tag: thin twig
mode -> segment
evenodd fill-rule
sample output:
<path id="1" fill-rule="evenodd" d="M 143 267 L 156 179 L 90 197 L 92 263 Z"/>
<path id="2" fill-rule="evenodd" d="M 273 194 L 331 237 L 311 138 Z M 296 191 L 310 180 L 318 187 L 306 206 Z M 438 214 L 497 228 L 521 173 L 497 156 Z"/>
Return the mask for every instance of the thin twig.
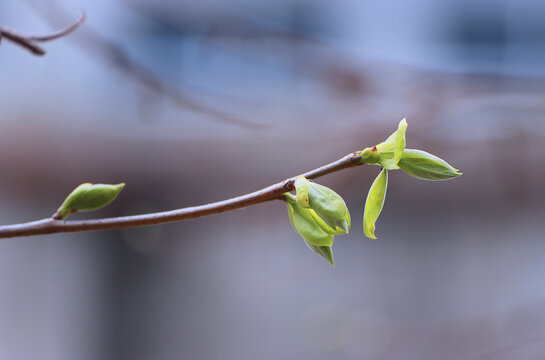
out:
<path id="1" fill-rule="evenodd" d="M 42 36 L 25 36 L 4 27 L 0 27 L 0 39 L 4 38 L 28 50 L 34 54 L 40 56 L 45 54 L 45 50 L 34 43 L 39 42 L 45 42 L 58 39 L 68 35 L 73 32 L 81 26 L 85 20 L 85 14 L 82 15 L 73 25 L 50 34 Z"/>
<path id="2" fill-rule="evenodd" d="M 26 223 L 0 226 L 0 238 L 19 237 L 25 236 L 69 232 L 90 231 L 133 227 L 166 223 L 190 219 L 217 214 L 273 200 L 280 199 L 282 194 L 293 190 L 296 176 L 257 191 L 244 195 L 226 200 L 208 204 L 162 212 L 120 217 L 98 219 L 79 221 L 65 221 L 48 218 Z M 302 175 L 309 179 L 313 179 L 347 168 L 361 165 L 360 152 L 353 152 L 334 162 L 307 172 Z"/>

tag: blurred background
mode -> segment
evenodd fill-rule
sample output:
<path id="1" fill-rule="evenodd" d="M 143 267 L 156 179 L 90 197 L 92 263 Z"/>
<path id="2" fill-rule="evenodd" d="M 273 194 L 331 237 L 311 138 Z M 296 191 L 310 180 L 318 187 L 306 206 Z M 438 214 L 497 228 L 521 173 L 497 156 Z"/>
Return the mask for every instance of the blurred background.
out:
<path id="1" fill-rule="evenodd" d="M 290 226 L 284 203 L 273 202 L 202 219 L 135 229 L 0 240 L 0 359 L 401 359 L 543 359 L 545 352 L 545 150 L 545 8 L 540 0 L 433 1 L 355 0 L 198 0 L 36 1 L 4 0 L 0 2 L 0 25 L 30 34 L 44 34 L 70 25 L 85 11 L 88 21 L 71 36 L 44 45 L 48 55 L 39 58 L 5 40 L 0 48 L 0 220 L 4 225 L 49 217 L 73 188 L 83 182 L 128 183 L 113 205 L 94 213 L 77 214 L 74 219 L 127 215 L 196 205 L 244 194 L 331 161 L 386 139 L 403 116 L 408 118 L 407 146 L 431 151 L 463 171 L 463 177 L 447 182 L 420 182 L 400 172 L 392 172 L 385 206 L 377 225 L 378 241 L 364 239 L 361 228 L 363 203 L 378 167 L 359 167 L 332 174 L 318 180 L 343 195 L 353 215 L 352 233 L 335 238 L 335 268 L 309 250 Z"/>

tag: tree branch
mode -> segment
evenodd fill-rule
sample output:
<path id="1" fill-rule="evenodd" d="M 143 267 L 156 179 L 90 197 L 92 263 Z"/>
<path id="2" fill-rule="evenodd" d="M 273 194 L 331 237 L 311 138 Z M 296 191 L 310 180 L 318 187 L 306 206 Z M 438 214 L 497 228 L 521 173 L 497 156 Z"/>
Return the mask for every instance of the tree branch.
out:
<path id="1" fill-rule="evenodd" d="M 34 54 L 40 56 L 45 55 L 45 50 L 39 46 L 34 43 L 45 42 L 55 40 L 68 35 L 73 32 L 82 25 L 85 20 L 85 15 L 83 14 L 74 24 L 66 28 L 50 34 L 42 36 L 25 36 L 18 33 L 12 30 L 2 27 L 0 27 L 0 40 L 3 38 L 12 42 L 28 50 Z"/>
<path id="2" fill-rule="evenodd" d="M 254 205 L 265 202 L 280 199 L 283 193 L 294 190 L 294 183 L 297 177 L 293 177 L 254 192 L 248 194 L 214 203 L 162 212 L 129 216 L 79 221 L 65 221 L 48 218 L 26 223 L 0 226 L 0 238 L 19 237 L 25 236 L 69 232 L 91 231 L 134 227 L 159 224 L 184 220 L 213 215 Z M 313 179 L 347 168 L 362 165 L 359 151 L 347 155 L 336 161 L 307 172 L 302 175 L 309 179 Z"/>

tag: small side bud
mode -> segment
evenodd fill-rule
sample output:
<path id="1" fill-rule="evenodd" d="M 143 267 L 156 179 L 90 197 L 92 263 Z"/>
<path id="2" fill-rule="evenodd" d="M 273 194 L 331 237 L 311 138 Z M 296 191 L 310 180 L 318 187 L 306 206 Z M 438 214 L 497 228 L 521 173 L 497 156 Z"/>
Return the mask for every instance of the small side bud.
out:
<path id="1" fill-rule="evenodd" d="M 96 210 L 105 206 L 112 202 L 124 188 L 125 184 L 121 183 L 116 185 L 102 184 L 95 184 L 85 183 L 80 185 L 69 194 L 57 211 L 53 216 L 54 219 L 61 220 L 66 218 L 70 214 L 80 211 L 89 211 Z"/>
<path id="2" fill-rule="evenodd" d="M 370 189 L 366 200 L 364 209 L 363 226 L 364 233 L 368 238 L 377 239 L 374 233 L 375 229 L 375 224 L 382 209 L 385 199 L 387 187 L 388 174 L 386 169 L 382 169 L 381 173 L 377 177 L 374 181 Z"/>
<path id="3" fill-rule="evenodd" d="M 443 160 L 436 156 L 420 150 L 410 149 L 406 149 L 404 152 L 398 165 L 406 173 L 416 178 L 427 180 L 448 180 L 463 175 L 459 171 Z"/>
<path id="4" fill-rule="evenodd" d="M 376 146 L 375 146 L 371 148 L 366 148 L 360 152 L 360 162 L 366 164 L 376 164 L 379 162 L 380 158 L 380 154 Z"/>

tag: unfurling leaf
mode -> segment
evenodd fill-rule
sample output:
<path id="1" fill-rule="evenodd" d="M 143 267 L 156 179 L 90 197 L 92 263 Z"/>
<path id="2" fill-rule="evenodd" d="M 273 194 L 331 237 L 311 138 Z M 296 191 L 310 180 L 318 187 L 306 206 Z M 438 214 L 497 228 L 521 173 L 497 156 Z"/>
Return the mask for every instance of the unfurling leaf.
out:
<path id="1" fill-rule="evenodd" d="M 363 222 L 363 227 L 364 233 L 368 238 L 377 239 L 374 233 L 375 227 L 375 223 L 382 209 L 384 202 L 387 188 L 388 174 L 387 169 L 382 169 L 381 173 L 376 178 L 371 186 L 365 204 Z"/>
<path id="2" fill-rule="evenodd" d="M 398 130 L 396 132 L 396 137 L 394 145 L 394 156 L 395 164 L 398 165 L 406 146 L 406 139 L 405 135 L 407 127 L 407 123 L 405 118 L 400 121 L 400 122 L 398 126 Z"/>
<path id="3" fill-rule="evenodd" d="M 112 202 L 124 188 L 125 184 L 121 183 L 116 185 L 102 184 L 95 184 L 85 183 L 80 185 L 69 194 L 52 218 L 59 220 L 65 219 L 69 214 L 79 211 L 89 211 L 96 210 L 105 206 Z"/>
<path id="4" fill-rule="evenodd" d="M 297 233 L 304 239 L 307 246 L 324 258 L 333 265 L 334 265 L 331 247 L 333 243 L 334 235 L 326 232 L 314 219 L 309 213 L 314 210 L 303 208 L 298 204 L 296 198 L 287 192 L 284 196 L 288 207 L 290 222 Z"/>
<path id="5" fill-rule="evenodd" d="M 308 180 L 304 176 L 299 176 L 294 184 L 296 191 L 296 196 L 297 202 L 301 207 L 310 209 L 310 214 L 321 227 L 327 232 L 333 234 L 344 234 L 348 233 L 350 226 L 350 215 L 347 207 L 341 196 L 331 189 Z"/>
<path id="6" fill-rule="evenodd" d="M 443 160 L 435 156 L 424 151 L 412 149 L 406 149 L 404 152 L 398 165 L 406 173 L 416 178 L 427 180 L 448 180 L 462 175 L 462 173 Z"/>
<path id="7" fill-rule="evenodd" d="M 406 119 L 402 119 L 399 124 L 397 130 L 392 134 L 382 143 L 376 145 L 376 149 L 377 149 L 380 155 L 380 159 L 378 163 L 388 170 L 398 169 L 397 165 L 401 158 L 406 143 L 405 136 L 407 125 Z"/>
<path id="8" fill-rule="evenodd" d="M 294 183 L 294 186 L 296 190 L 296 198 L 299 205 L 305 208 L 309 208 L 310 207 L 310 203 L 308 194 L 310 186 L 310 181 L 305 178 L 306 177 L 300 176 L 299 176 Z"/>

